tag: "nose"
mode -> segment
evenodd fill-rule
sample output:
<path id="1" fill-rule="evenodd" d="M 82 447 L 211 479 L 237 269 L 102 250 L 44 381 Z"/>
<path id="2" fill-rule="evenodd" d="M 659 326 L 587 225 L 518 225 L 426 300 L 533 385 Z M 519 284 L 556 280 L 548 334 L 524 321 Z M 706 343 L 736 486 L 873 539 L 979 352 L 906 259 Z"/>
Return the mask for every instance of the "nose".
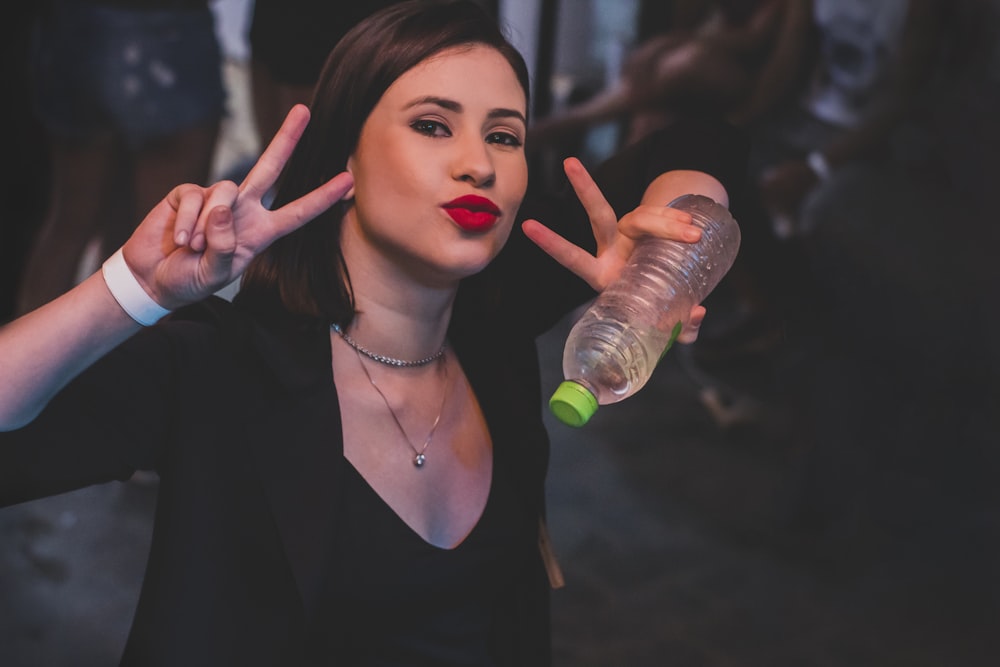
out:
<path id="1" fill-rule="evenodd" d="M 496 178 L 495 166 L 488 145 L 478 133 L 467 133 L 458 141 L 458 148 L 453 167 L 454 178 L 479 188 L 488 187 L 494 183 Z"/>

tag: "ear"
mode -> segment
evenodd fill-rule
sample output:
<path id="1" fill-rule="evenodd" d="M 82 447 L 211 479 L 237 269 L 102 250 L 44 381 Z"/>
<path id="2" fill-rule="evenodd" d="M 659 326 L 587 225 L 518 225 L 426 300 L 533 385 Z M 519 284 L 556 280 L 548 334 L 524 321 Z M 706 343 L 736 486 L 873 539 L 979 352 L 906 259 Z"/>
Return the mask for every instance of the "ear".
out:
<path id="1" fill-rule="evenodd" d="M 355 188 L 353 184 L 352 187 L 343 195 L 342 200 L 350 200 L 354 198 L 355 194 Z M 345 170 L 353 176 L 354 176 L 353 163 L 353 155 L 349 157 Z"/>

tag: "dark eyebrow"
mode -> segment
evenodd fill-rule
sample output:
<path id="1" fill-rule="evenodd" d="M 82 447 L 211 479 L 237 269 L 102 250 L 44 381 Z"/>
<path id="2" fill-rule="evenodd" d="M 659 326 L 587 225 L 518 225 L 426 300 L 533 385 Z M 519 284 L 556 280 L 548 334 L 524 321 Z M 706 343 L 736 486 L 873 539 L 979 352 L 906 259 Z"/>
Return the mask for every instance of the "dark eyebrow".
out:
<path id="1" fill-rule="evenodd" d="M 514 118 L 520 120 L 523 124 L 527 125 L 527 121 L 525 115 L 521 112 L 514 109 L 498 108 L 491 111 L 488 115 L 489 118 Z"/>
<path id="2" fill-rule="evenodd" d="M 407 104 L 405 108 L 411 108 L 423 104 L 431 104 L 436 105 L 453 112 L 458 113 L 463 112 L 463 106 L 459 102 L 446 98 L 434 96 L 426 96 L 414 100 Z M 514 118 L 520 120 L 522 123 L 527 124 L 525 115 L 516 109 L 498 108 L 490 111 L 488 115 L 489 118 Z"/>

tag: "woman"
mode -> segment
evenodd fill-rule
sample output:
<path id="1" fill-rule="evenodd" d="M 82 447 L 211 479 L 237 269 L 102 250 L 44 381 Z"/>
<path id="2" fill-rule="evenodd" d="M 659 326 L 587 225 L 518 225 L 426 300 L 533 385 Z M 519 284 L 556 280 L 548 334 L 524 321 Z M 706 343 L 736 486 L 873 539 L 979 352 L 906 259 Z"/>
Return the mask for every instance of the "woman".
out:
<path id="1" fill-rule="evenodd" d="M 698 237 L 688 215 L 662 206 L 676 195 L 694 190 L 726 202 L 720 181 L 699 171 L 679 169 L 648 180 L 647 201 L 619 221 L 578 161 L 567 162 L 567 173 L 591 220 L 598 248 L 596 257 L 533 220 L 511 233 L 527 180 L 523 146 L 527 109 L 527 73 L 521 58 L 475 1 L 431 0 L 397 5 L 358 25 L 332 52 L 309 113 L 298 106 L 244 183 L 178 187 L 147 217 L 111 264 L 70 293 L 0 330 L 0 364 L 10 381 L 0 391 L 0 426 L 18 429 L 0 438 L 0 502 L 10 503 L 155 468 L 161 481 L 150 561 L 122 663 L 201 665 L 387 664 L 540 665 L 549 663 L 545 572 L 538 546 L 547 446 L 542 420 L 534 336 L 617 275 L 636 235 L 650 233 L 685 241 Z M 233 305 L 206 297 L 246 269 L 242 290 Z M 165 311 L 196 302 L 164 323 L 136 333 L 146 323 Z M 259 203 L 284 167 L 273 213 Z M 526 236 L 585 280 L 574 279 L 522 239 Z M 555 218 L 570 232 L 582 216 L 563 209 Z M 60 385 L 98 359 L 61 392 Z"/>

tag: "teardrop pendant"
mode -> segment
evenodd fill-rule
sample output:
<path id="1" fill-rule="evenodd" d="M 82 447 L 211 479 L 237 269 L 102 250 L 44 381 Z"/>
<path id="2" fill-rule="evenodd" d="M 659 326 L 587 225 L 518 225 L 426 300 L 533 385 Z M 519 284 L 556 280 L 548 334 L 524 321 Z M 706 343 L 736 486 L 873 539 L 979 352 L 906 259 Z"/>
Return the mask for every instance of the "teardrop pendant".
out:
<path id="1" fill-rule="evenodd" d="M 372 377 L 366 365 L 361 357 L 361 351 L 355 347 L 355 352 L 359 363 L 370 384 L 382 400 L 404 440 L 414 454 L 412 461 L 414 467 L 419 469 L 423 467 L 426 461 L 425 451 L 430 444 L 443 414 L 445 404 L 448 394 L 448 368 L 444 354 L 436 355 L 435 359 L 440 359 L 444 380 L 444 389 L 437 414 L 420 451 L 413 445 L 394 410 L 385 395 Z"/>

